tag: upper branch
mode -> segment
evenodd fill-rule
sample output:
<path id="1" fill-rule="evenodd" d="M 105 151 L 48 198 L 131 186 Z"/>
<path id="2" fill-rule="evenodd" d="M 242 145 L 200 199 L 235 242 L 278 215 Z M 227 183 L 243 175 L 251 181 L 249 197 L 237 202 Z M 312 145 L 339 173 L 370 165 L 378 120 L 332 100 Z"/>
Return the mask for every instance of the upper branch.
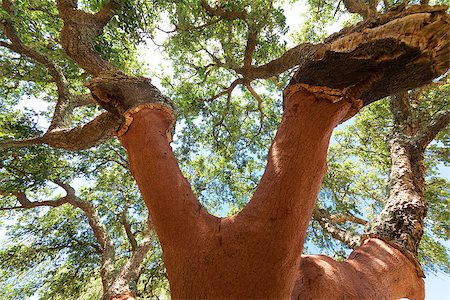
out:
<path id="1" fill-rule="evenodd" d="M 17 33 L 12 22 L 4 19 L 1 24 L 1 29 L 10 41 L 10 43 L 2 42 L 1 41 L 0 46 L 6 47 L 19 54 L 26 56 L 44 66 L 48 70 L 54 81 L 57 87 L 58 95 L 58 100 L 55 108 L 55 112 L 51 123 L 50 128 L 55 128 L 64 123 L 65 114 L 64 109 L 69 99 L 69 93 L 67 85 L 67 81 L 63 73 L 54 61 L 53 61 L 47 56 L 25 45 L 20 38 Z M 10 0 L 2 0 L 2 6 L 10 16 L 13 16 L 14 12 L 12 4 Z"/>
<path id="2" fill-rule="evenodd" d="M 201 3 L 202 7 L 204 8 L 208 15 L 222 18 L 232 20 L 240 19 L 243 20 L 247 18 L 248 13 L 245 11 L 237 11 L 227 10 L 223 8 L 219 7 L 215 8 L 209 5 L 207 1 L 206 0 L 202 0 Z"/>
<path id="3" fill-rule="evenodd" d="M 101 26 L 105 26 L 111 19 L 121 7 L 121 5 L 123 1 L 121 0 L 111 0 L 103 6 L 100 11 L 98 11 L 95 15 L 95 16 L 99 21 L 101 25 Z"/>
<path id="4" fill-rule="evenodd" d="M 396 129 L 403 134 L 410 135 L 414 134 L 416 127 L 413 121 L 414 117 L 411 110 L 411 100 L 409 95 L 407 91 L 404 91 L 392 96 L 390 99 L 391 111 L 394 116 L 395 131 Z"/>
<path id="5" fill-rule="evenodd" d="M 252 62 L 253 54 L 255 50 L 257 43 L 257 41 L 258 31 L 250 29 L 249 28 L 248 40 L 247 38 L 247 43 L 244 55 L 244 69 L 246 73 L 252 66 Z"/>
<path id="6" fill-rule="evenodd" d="M 344 0 L 343 2 L 347 10 L 351 13 L 356 13 L 360 15 L 365 19 L 366 19 L 375 15 L 376 13 L 376 9 L 379 2 L 379 0 L 371 0 L 367 1 L 361 0 Z"/>
<path id="7" fill-rule="evenodd" d="M 67 54 L 78 64 L 85 70 L 93 75 L 97 75 L 103 71 L 107 71 L 120 72 L 108 62 L 100 57 L 99 53 L 95 49 L 95 40 L 102 32 L 104 27 L 112 16 L 117 3 L 116 1 L 111 1 L 96 14 L 91 14 L 77 9 L 76 1 L 68 0 L 58 0 L 57 5 L 60 17 L 64 20 L 64 26 L 61 32 L 61 43 Z"/>
<path id="8" fill-rule="evenodd" d="M 280 57 L 260 66 L 252 68 L 245 73 L 246 70 L 244 68 L 236 70 L 239 74 L 244 74 L 248 77 L 247 80 L 252 79 L 263 79 L 278 75 L 296 66 L 301 65 L 317 50 L 322 46 L 320 44 L 316 45 L 307 43 L 301 44 L 287 51 Z"/>
<path id="9" fill-rule="evenodd" d="M 415 139 L 417 144 L 422 147 L 425 148 L 431 143 L 438 133 L 450 124 L 450 110 L 445 110 L 437 113 L 431 121 L 416 135 Z"/>
<path id="10" fill-rule="evenodd" d="M 121 123 L 121 119 L 115 115 L 108 113 L 103 113 L 88 123 L 74 128 L 52 130 L 47 132 L 42 136 L 24 140 L 0 142 L 0 150 L 15 147 L 21 147 L 45 144 L 57 148 L 69 150 L 80 150 L 89 148 L 97 145 L 112 137 L 117 131 Z"/>
<path id="11" fill-rule="evenodd" d="M 33 201 L 30 201 L 24 192 L 18 192 L 8 193 L 5 191 L 0 190 L 0 195 L 6 195 L 10 194 L 16 197 L 16 198 L 21 205 L 20 206 L 10 207 L 5 207 L 0 210 L 22 209 L 29 209 L 37 207 L 47 206 L 54 207 L 60 206 L 66 203 L 68 203 L 68 199 L 66 195 L 66 197 L 62 197 L 56 200 Z"/>
<path id="12" fill-rule="evenodd" d="M 403 9 L 397 8 L 385 14 L 376 16 L 369 21 L 361 22 L 351 27 L 345 28 L 338 33 L 332 35 L 305 60 L 291 80 L 290 85 L 299 83 L 314 86 L 324 86 L 341 90 L 356 89 L 361 90 L 360 98 L 366 105 L 384 97 L 424 85 L 447 71 L 450 66 L 449 52 L 450 42 L 449 36 L 450 24 L 446 6 L 422 6 L 418 5 Z"/>

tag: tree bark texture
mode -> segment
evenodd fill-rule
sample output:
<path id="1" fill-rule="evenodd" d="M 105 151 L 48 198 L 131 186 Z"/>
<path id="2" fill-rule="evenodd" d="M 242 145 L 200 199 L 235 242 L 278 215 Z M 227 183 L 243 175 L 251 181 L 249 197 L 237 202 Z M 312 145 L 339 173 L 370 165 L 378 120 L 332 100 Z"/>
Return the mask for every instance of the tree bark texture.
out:
<path id="1" fill-rule="evenodd" d="M 179 168 L 167 138 L 174 117 L 163 110 L 145 108 L 133 115 L 133 121 L 127 131 L 120 139 L 128 152 L 131 169 L 145 200 L 161 243 L 173 298 L 234 299 L 251 298 L 294 299 L 326 299 L 335 298 L 333 294 L 320 294 L 320 290 L 333 285 L 349 299 L 372 299 L 369 295 L 381 295 L 381 299 L 388 299 L 391 295 L 421 299 L 423 285 L 415 270 L 415 266 L 399 252 L 378 239 L 370 239 L 350 257 L 346 263 L 339 263 L 327 258 L 301 258 L 306 231 L 326 168 L 327 149 L 333 128 L 344 119 L 352 108 L 352 104 L 345 100 L 335 103 L 306 91 L 298 91 L 289 95 L 285 100 L 285 109 L 282 122 L 269 151 L 267 167 L 259 185 L 248 205 L 237 215 L 226 218 L 218 218 L 211 215 L 201 206 Z M 385 290 L 378 289 L 380 277 L 372 275 L 389 272 L 403 280 L 383 282 Z M 365 294 L 359 286 L 372 286 L 372 294 Z M 398 262 L 406 267 L 402 270 L 397 268 Z"/>
<path id="2" fill-rule="evenodd" d="M 292 79 L 290 85 L 301 83 L 316 86 L 324 86 L 336 89 L 347 90 L 357 94 L 356 96 L 364 101 L 364 105 L 393 94 L 423 85 L 447 71 L 450 65 L 450 44 L 449 40 L 450 24 L 446 6 L 437 6 L 433 7 L 416 5 L 405 9 L 399 12 L 395 10 L 360 23 L 355 26 L 347 28 L 329 37 L 319 49 L 307 60 L 300 67 Z"/>

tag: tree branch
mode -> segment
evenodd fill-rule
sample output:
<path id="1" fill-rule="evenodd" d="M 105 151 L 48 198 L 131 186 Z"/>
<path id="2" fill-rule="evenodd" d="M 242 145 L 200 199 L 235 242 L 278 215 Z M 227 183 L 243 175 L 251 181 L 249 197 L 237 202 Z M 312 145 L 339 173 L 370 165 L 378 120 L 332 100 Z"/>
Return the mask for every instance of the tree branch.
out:
<path id="1" fill-rule="evenodd" d="M 130 224 L 127 219 L 126 212 L 127 214 L 127 208 L 123 210 L 120 215 L 120 221 L 124 228 L 128 239 L 131 245 L 131 248 L 133 253 L 137 250 L 138 246 L 137 240 L 136 239 L 132 231 L 131 225 Z"/>
<path id="2" fill-rule="evenodd" d="M 66 196 L 67 202 L 74 206 L 80 208 L 84 212 L 88 219 L 89 224 L 94 234 L 102 249 L 102 268 L 101 266 L 102 281 L 105 291 L 108 286 L 110 286 L 114 277 L 115 265 L 115 248 L 113 243 L 108 234 L 106 229 L 98 215 L 97 209 L 89 202 L 79 199 L 75 194 L 75 190 L 70 185 L 57 181 L 55 183 L 64 189 L 67 194 Z"/>
<path id="3" fill-rule="evenodd" d="M 348 212 L 345 214 L 330 214 L 329 217 L 330 222 L 337 224 L 338 223 L 352 222 L 358 224 L 363 225 L 367 224 L 368 221 L 361 218 L 357 217 L 352 214 Z"/>
<path id="4" fill-rule="evenodd" d="M 104 71 L 110 71 L 120 73 L 115 67 L 105 60 L 101 58 L 95 49 L 95 40 L 102 32 L 104 27 L 109 20 L 114 10 L 115 5 L 115 1 L 108 2 L 104 8 L 99 11 L 98 15 L 91 14 L 77 9 L 76 1 L 68 0 L 58 0 L 57 5 L 59 16 L 63 19 L 64 25 L 61 31 L 61 44 L 69 56 L 81 67 L 91 74 L 95 76 Z"/>
<path id="5" fill-rule="evenodd" d="M 372 78 L 364 88 L 359 98 L 367 105 L 384 97 L 421 86 L 442 75 L 448 70 L 450 63 L 447 50 L 450 46 L 450 41 L 448 36 L 449 26 L 449 17 L 444 6 L 423 6 L 418 5 L 405 8 L 399 7 L 394 8 L 385 14 L 376 16 L 369 21 L 361 22 L 351 27 L 347 27 L 326 39 L 322 46 L 310 55 L 300 67 L 289 83 L 290 87 L 297 84 L 307 84 L 311 86 L 324 86 L 341 90 L 346 90 Z"/>
<path id="6" fill-rule="evenodd" d="M 142 268 L 142 264 L 147 254 L 152 247 L 153 240 L 152 228 L 151 223 L 148 217 L 147 226 L 144 234 L 142 243 L 140 244 L 132 254 L 132 255 L 120 269 L 120 270 L 115 277 L 114 281 L 105 293 L 102 299 L 110 299 L 114 296 L 118 296 L 130 291 L 130 282 L 136 284 L 140 277 Z"/>
<path id="7" fill-rule="evenodd" d="M 233 90 L 235 89 L 237 85 L 241 83 L 241 79 L 236 79 L 236 80 L 232 82 L 230 86 L 224 91 L 215 96 L 208 101 L 210 101 L 219 97 L 219 95 L 223 95 L 226 94 L 227 96 L 226 104 L 221 116 L 221 117 L 214 125 L 214 127 L 221 125 L 222 125 L 225 118 L 229 111 L 229 109 L 231 102 L 231 98 Z"/>
<path id="8" fill-rule="evenodd" d="M 245 11 L 235 11 L 227 10 L 223 8 L 220 7 L 214 8 L 208 4 L 207 0 L 202 0 L 201 3 L 202 6 L 205 10 L 208 15 L 222 18 L 230 20 L 234 20 L 238 19 L 245 20 L 247 17 L 248 13 Z"/>
<path id="9" fill-rule="evenodd" d="M 415 140 L 417 144 L 421 147 L 426 148 L 433 140 L 440 131 L 447 127 L 450 123 L 450 110 L 445 110 L 437 113 L 429 123 L 416 135 Z"/>
<path id="10" fill-rule="evenodd" d="M 254 136 L 255 137 L 260 134 L 260 133 L 263 128 L 263 124 L 265 115 L 263 109 L 263 100 L 259 94 L 254 90 L 250 83 L 246 85 L 247 90 L 249 91 L 256 100 L 258 104 L 257 107 L 258 110 L 260 114 L 260 125 L 258 131 Z"/>
<path id="11" fill-rule="evenodd" d="M 410 124 L 413 118 L 411 110 L 411 105 L 409 95 L 407 91 L 399 93 L 390 97 L 391 111 L 394 116 L 394 124 L 402 130 L 404 134 L 411 135 L 411 131 Z"/>
<path id="12" fill-rule="evenodd" d="M 240 78 L 238 78 L 231 83 L 229 87 L 228 87 L 224 90 L 218 93 L 212 97 L 204 101 L 209 102 L 211 102 L 217 99 L 222 96 L 227 95 L 229 95 L 234 89 L 237 85 L 242 83 L 242 79 Z"/>
<path id="13" fill-rule="evenodd" d="M 375 15 L 376 13 L 376 9 L 379 2 L 379 0 L 372 0 L 368 1 L 360 0 L 343 0 L 343 2 L 347 10 L 351 13 L 356 13 L 363 17 L 363 19 L 367 19 Z"/>
<path id="14" fill-rule="evenodd" d="M 316 207 L 313 212 L 313 218 L 319 222 L 320 226 L 334 238 L 342 242 L 352 249 L 359 247 L 361 243 L 361 236 L 350 232 L 336 226 L 338 220 L 344 222 L 342 217 L 338 219 L 334 216 L 330 215 L 326 210 L 322 209 Z M 335 220 L 337 219 L 337 221 L 333 221 L 333 217 Z"/>
<path id="15" fill-rule="evenodd" d="M 120 118 L 110 113 L 103 113 L 88 123 L 71 129 L 61 129 L 49 131 L 42 136 L 25 140 L 13 141 L 15 140 L 0 142 L 0 150 L 2 150 L 14 147 L 22 147 L 34 145 L 46 144 L 53 147 L 69 150 L 80 150 L 89 148 L 100 144 L 113 136 L 117 131 L 121 123 Z"/>
<path id="16" fill-rule="evenodd" d="M 244 60 L 243 67 L 245 72 L 247 72 L 251 69 L 253 56 L 257 43 L 257 41 L 258 31 L 250 29 L 249 30 L 247 41 L 247 43 L 244 55 Z"/>
<path id="17" fill-rule="evenodd" d="M 298 45 L 293 48 L 288 50 L 280 57 L 271 61 L 266 64 L 256 67 L 254 67 L 250 70 L 246 74 L 244 68 L 235 70 L 240 74 L 247 76 L 246 80 L 259 79 L 264 79 L 276 76 L 296 66 L 301 65 L 306 62 L 309 57 L 323 45 L 319 44 L 315 45 L 313 44 L 306 43 Z"/>
<path id="18" fill-rule="evenodd" d="M 57 87 L 58 95 L 58 100 L 55 107 L 55 111 L 51 122 L 50 129 L 57 128 L 61 126 L 63 127 L 66 123 L 65 117 L 67 113 L 65 110 L 70 97 L 67 85 L 67 81 L 63 73 L 54 61 L 53 61 L 47 56 L 23 44 L 22 40 L 19 37 L 11 21 L 2 21 L 1 26 L 4 33 L 10 41 L 12 43 L 1 42 L 0 45 L 9 49 L 19 54 L 26 56 L 44 66 L 48 70 L 54 81 Z M 12 18 L 13 16 L 13 7 L 10 0 L 2 0 L 2 6 Z"/>
<path id="19" fill-rule="evenodd" d="M 95 15 L 95 16 L 100 23 L 100 26 L 104 27 L 111 19 L 117 12 L 121 7 L 123 0 L 111 0 L 103 6 Z"/>
<path id="20" fill-rule="evenodd" d="M 34 201 L 30 201 L 24 192 L 16 192 L 8 193 L 5 191 L 0 190 L 0 194 L 3 195 L 7 195 L 9 194 L 16 197 L 16 198 L 21 205 L 22 206 L 9 207 L 1 208 L 1 210 L 24 209 L 29 209 L 37 207 L 41 207 L 45 206 L 54 207 L 60 206 L 64 204 L 69 202 L 69 201 L 67 197 L 68 196 L 62 197 L 56 200 Z"/>

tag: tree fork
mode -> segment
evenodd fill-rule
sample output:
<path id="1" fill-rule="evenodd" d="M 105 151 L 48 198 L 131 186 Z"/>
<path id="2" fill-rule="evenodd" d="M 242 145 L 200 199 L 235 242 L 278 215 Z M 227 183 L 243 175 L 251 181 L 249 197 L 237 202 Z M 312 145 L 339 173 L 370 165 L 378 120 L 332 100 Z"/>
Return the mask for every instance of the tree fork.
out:
<path id="1" fill-rule="evenodd" d="M 290 296 L 297 274 L 297 268 L 308 224 L 326 167 L 326 154 L 332 130 L 347 114 L 351 107 L 349 100 L 334 103 L 322 98 L 317 98 L 309 92 L 301 91 L 286 99 L 286 108 L 282 123 L 269 152 L 268 165 L 255 194 L 241 213 L 229 218 L 218 218 L 208 214 L 194 196 L 187 181 L 181 173 L 166 136 L 172 122 L 170 114 L 165 111 L 146 107 L 133 115 L 133 121 L 126 132 L 120 139 L 129 153 L 130 167 L 147 204 L 162 246 L 171 286 L 171 293 L 174 298 L 247 298 L 261 297 L 285 298 Z"/>
<path id="2" fill-rule="evenodd" d="M 96 101 L 115 115 L 125 116 L 124 134 L 119 138 L 129 155 L 131 169 L 151 215 L 162 246 L 173 298 L 278 298 L 303 297 L 309 294 L 301 287 L 310 282 L 303 279 L 301 254 L 308 224 L 326 167 L 326 155 L 331 132 L 336 125 L 355 114 L 361 107 L 392 93 L 396 93 L 428 82 L 448 70 L 449 42 L 448 36 L 449 20 L 444 8 L 415 7 L 405 11 L 391 13 L 333 36 L 297 71 L 285 93 L 285 109 L 282 122 L 269 152 L 268 164 L 257 190 L 247 206 L 238 215 L 227 218 L 218 218 L 210 215 L 201 206 L 181 172 L 171 149 L 167 135 L 174 123 L 173 106 L 147 79 L 128 77 L 117 73 L 105 74 L 93 79 L 89 86 Z M 380 239 L 368 239 L 348 261 L 367 253 L 369 262 L 372 255 L 380 260 L 385 257 L 384 266 L 394 274 L 400 271 L 392 266 L 399 261 L 409 269 L 415 270 L 414 264 Z M 395 296 L 421 299 L 423 295 L 423 283 L 415 271 L 413 275 L 407 271 L 412 289 L 391 286 L 389 291 L 377 291 L 389 299 L 394 291 L 401 291 Z M 359 279 L 350 276 L 351 285 L 378 283 L 363 276 Z M 344 267 L 339 267 L 343 274 L 352 273 L 350 266 L 350 262 Z M 380 275 L 384 271 L 379 266 L 371 265 L 374 269 L 366 268 L 367 273 L 377 270 Z M 309 272 L 308 276 L 320 276 L 320 270 Z M 406 30 L 393 36 L 399 27 Z M 321 286 L 312 284 L 313 291 Z M 391 255 L 379 255 L 378 250 Z M 326 284 L 336 282 L 331 279 Z"/>
<path id="3" fill-rule="evenodd" d="M 217 218 L 208 214 L 200 205 L 193 195 L 188 183 L 179 170 L 165 133 L 170 129 L 171 115 L 162 110 L 146 108 L 136 112 L 128 131 L 120 139 L 128 151 L 131 168 L 151 214 L 163 248 L 163 255 L 168 271 L 172 297 L 177 298 L 287 298 L 303 299 L 310 296 L 316 299 L 326 299 L 330 296 L 319 292 L 333 286 L 348 298 L 361 299 L 368 295 L 360 286 L 371 286 L 370 294 L 385 298 L 398 297 L 423 298 L 423 283 L 417 275 L 414 265 L 398 251 L 379 239 L 369 239 L 343 264 L 326 257 L 312 258 L 300 256 L 306 231 L 325 170 L 326 153 L 332 129 L 348 114 L 352 107 L 351 101 L 346 100 L 335 103 L 306 91 L 298 91 L 288 96 L 282 123 L 269 153 L 268 165 L 258 188 L 247 207 L 238 215 L 227 218 Z M 401 284 L 385 285 L 385 292 L 375 288 L 381 284 L 380 277 L 372 274 L 388 274 L 394 278 L 400 278 Z M 321 276 L 331 271 L 324 264 L 339 270 L 341 275 Z M 397 275 L 399 263 L 403 266 L 402 276 Z"/>

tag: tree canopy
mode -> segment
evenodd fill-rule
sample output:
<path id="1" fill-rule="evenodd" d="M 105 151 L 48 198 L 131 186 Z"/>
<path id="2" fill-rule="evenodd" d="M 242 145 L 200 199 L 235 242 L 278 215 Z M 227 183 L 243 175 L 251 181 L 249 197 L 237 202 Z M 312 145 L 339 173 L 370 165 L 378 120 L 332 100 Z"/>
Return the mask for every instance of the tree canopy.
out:
<path id="1" fill-rule="evenodd" d="M 2 0 L 0 11 L 0 222 L 5 236 L 0 239 L 0 284 L 5 298 L 24 299 L 36 294 L 43 299 L 92 299 L 101 297 L 103 278 L 124 271 L 128 265 L 139 266 L 137 274 L 133 274 L 138 297 L 151 298 L 167 294 L 168 286 L 160 248 L 144 203 L 129 170 L 125 151 L 112 136 L 119 123 L 116 117 L 106 114 L 95 102 L 85 84 L 97 73 L 96 64 L 75 62 L 67 53 L 63 32 L 64 18 L 53 0 Z M 203 206 L 213 213 L 233 215 L 244 207 L 253 193 L 265 167 L 267 152 L 281 119 L 283 107 L 281 92 L 296 71 L 296 67 L 324 41 L 332 24 L 351 25 L 371 18 L 376 11 L 401 10 L 407 3 L 385 0 L 372 8 L 364 1 L 305 1 L 306 16 L 300 28 L 288 28 L 286 17 L 300 14 L 287 12 L 297 1 L 242 0 L 236 1 L 111 0 L 79 0 L 78 7 L 86 14 L 94 14 L 106 25 L 92 45 L 105 62 L 128 75 L 154 77 L 166 95 L 175 102 L 177 118 L 173 147 L 183 172 Z M 408 104 L 409 122 L 425 133 L 431 127 L 438 129 L 425 153 L 427 216 L 424 236 L 419 249 L 420 262 L 427 272 L 449 272 L 449 252 L 444 241 L 450 239 L 449 217 L 450 181 L 440 174 L 440 168 L 450 166 L 450 129 L 445 123 L 450 115 L 450 82 L 445 74 L 426 87 L 420 87 L 367 106 L 351 121 L 342 125 L 334 136 L 328 159 L 328 169 L 309 228 L 307 250 L 324 252 L 341 260 L 358 245 L 365 225 L 381 212 L 388 197 L 391 159 L 388 141 L 397 119 L 393 97 L 403 97 Z M 156 42 L 166 61 L 164 70 L 151 69 L 142 59 L 141 44 Z M 92 145 L 74 136 L 84 128 L 86 137 L 97 124 L 108 124 Z M 44 103 L 41 111 L 28 105 L 37 102 Z M 85 32 L 100 30 L 86 24 Z M 441 6 L 449 1 L 435 1 Z M 432 126 L 437 122 L 443 122 L 442 126 Z"/>

